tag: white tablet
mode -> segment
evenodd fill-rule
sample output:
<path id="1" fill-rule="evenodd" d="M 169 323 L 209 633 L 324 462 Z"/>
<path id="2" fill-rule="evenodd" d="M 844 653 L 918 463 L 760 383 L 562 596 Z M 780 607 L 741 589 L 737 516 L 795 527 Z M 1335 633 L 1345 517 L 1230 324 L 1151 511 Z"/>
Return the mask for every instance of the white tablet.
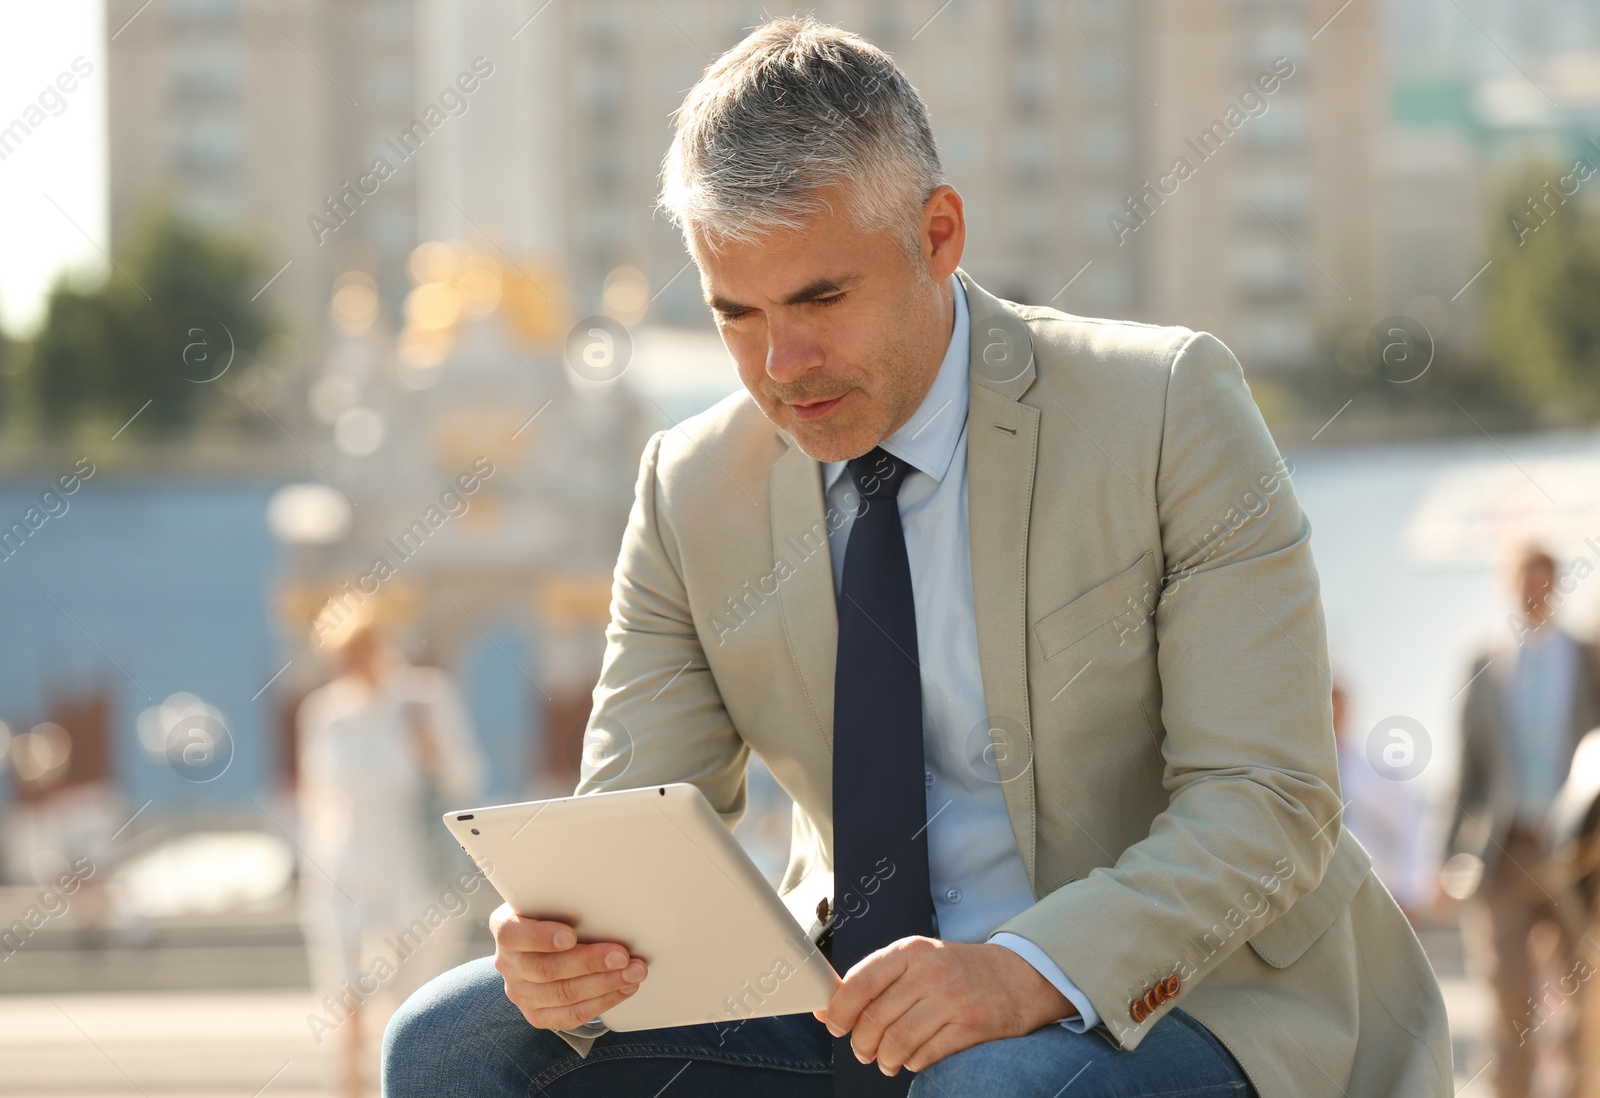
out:
<path id="1" fill-rule="evenodd" d="M 627 1031 L 808 1012 L 826 1007 L 840 978 L 696 786 L 686 783 L 446 813 L 443 821 L 499 893 L 521 916 L 562 921 L 574 927 L 581 942 L 618 942 L 649 963 L 649 974 L 637 993 L 600 1017 L 612 1031 Z"/>

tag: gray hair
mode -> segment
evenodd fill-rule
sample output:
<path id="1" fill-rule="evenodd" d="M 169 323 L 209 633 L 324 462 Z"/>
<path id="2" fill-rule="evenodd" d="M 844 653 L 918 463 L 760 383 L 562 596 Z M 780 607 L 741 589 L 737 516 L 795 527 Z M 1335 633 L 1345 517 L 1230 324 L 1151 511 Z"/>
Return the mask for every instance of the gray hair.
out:
<path id="1" fill-rule="evenodd" d="M 909 259 L 919 259 L 922 205 L 944 178 L 925 102 L 888 54 L 859 36 L 811 18 L 780 18 L 764 23 L 707 68 L 674 115 L 674 137 L 663 163 L 659 206 L 686 235 L 702 229 L 714 251 L 718 238 L 748 243 L 773 230 L 797 231 L 832 207 L 814 191 L 838 183 L 848 196 L 850 218 L 865 233 L 889 228 Z"/>

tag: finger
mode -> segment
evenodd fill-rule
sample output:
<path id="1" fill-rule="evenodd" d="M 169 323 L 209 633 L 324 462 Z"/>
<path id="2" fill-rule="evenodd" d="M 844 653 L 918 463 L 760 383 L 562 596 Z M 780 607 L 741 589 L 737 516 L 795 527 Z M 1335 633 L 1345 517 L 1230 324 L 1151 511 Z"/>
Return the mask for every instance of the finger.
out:
<path id="1" fill-rule="evenodd" d="M 948 1022 L 928 1040 L 905 1058 L 903 1067 L 914 1072 L 923 1071 L 947 1057 L 971 1047 L 977 1043 L 973 1030 Z"/>
<path id="2" fill-rule="evenodd" d="M 629 985 L 610 993 L 581 1002 L 561 1007 L 539 1009 L 524 1011 L 524 1015 L 535 1028 L 558 1030 L 574 1029 L 598 1017 L 606 1011 L 626 1000 L 635 993 L 640 985 Z"/>
<path id="3" fill-rule="evenodd" d="M 836 1037 L 853 1030 L 862 1010 L 869 1009 L 873 1000 L 905 970 L 910 952 L 898 942 L 868 955 L 850 969 L 836 990 L 826 1009 L 828 1030 Z M 902 942 L 910 942 L 916 939 L 903 939 Z"/>
<path id="4" fill-rule="evenodd" d="M 880 1060 L 885 1050 L 881 1045 L 885 1034 L 910 1011 L 926 1000 L 927 988 L 918 989 L 912 975 L 908 974 L 892 984 L 870 1005 L 864 1005 L 861 1013 L 851 1031 L 851 1044 L 858 1060 L 864 1063 Z M 905 1050 L 900 1053 L 903 1060 Z"/>
<path id="5" fill-rule="evenodd" d="M 880 1069 L 891 1076 L 914 1061 L 915 1054 L 926 1046 L 933 1038 L 950 1024 L 950 1012 L 947 1004 L 939 1000 L 924 999 L 914 1003 L 895 1020 L 886 1024 L 876 1049 L 874 1058 Z"/>
<path id="6" fill-rule="evenodd" d="M 575 1005 L 610 994 L 623 988 L 640 984 L 646 975 L 642 963 L 635 962 L 622 972 L 606 972 L 553 981 L 508 980 L 508 995 L 514 1001 L 533 1009 L 549 1009 Z"/>
<path id="7" fill-rule="evenodd" d="M 516 951 L 556 952 L 573 948 L 578 943 L 574 929 L 565 923 L 528 918 L 518 915 L 504 904 L 491 918 L 490 928 L 498 945 Z"/>
<path id="8" fill-rule="evenodd" d="M 504 955 L 507 964 L 496 966 L 505 974 L 535 982 L 547 982 L 573 978 L 594 973 L 619 973 L 634 959 L 620 946 L 609 943 L 595 943 L 577 946 L 567 950 L 552 953 L 507 951 L 497 951 L 497 957 Z"/>

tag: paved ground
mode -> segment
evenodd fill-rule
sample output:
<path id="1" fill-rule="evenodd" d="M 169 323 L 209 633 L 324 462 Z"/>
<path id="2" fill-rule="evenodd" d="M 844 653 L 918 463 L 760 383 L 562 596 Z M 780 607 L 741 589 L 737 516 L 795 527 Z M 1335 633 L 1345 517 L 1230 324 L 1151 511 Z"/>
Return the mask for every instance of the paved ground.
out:
<path id="1" fill-rule="evenodd" d="M 60 1098 L 142 1095 L 152 1098 L 241 1095 L 265 1098 L 303 1098 L 330 1093 L 326 1048 L 315 1045 L 304 1019 L 310 1003 L 305 992 L 191 992 L 0 996 L 0 1094 Z"/>

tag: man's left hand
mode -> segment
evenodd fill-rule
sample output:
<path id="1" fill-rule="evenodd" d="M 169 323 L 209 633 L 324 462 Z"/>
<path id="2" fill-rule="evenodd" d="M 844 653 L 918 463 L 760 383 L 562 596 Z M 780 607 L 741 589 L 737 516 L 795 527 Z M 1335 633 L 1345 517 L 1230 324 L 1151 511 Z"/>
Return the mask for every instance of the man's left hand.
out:
<path id="1" fill-rule="evenodd" d="M 1004 946 L 947 942 L 925 937 L 906 937 L 869 955 L 849 970 L 826 1009 L 814 1013 L 836 1037 L 850 1032 L 852 1049 L 863 1063 L 875 1061 L 885 1074 L 893 1076 L 902 1068 L 919 1072 L 950 1055 L 986 1041 L 1020 1036 L 1077 1013 L 1069 1000 L 1024 959 Z"/>

